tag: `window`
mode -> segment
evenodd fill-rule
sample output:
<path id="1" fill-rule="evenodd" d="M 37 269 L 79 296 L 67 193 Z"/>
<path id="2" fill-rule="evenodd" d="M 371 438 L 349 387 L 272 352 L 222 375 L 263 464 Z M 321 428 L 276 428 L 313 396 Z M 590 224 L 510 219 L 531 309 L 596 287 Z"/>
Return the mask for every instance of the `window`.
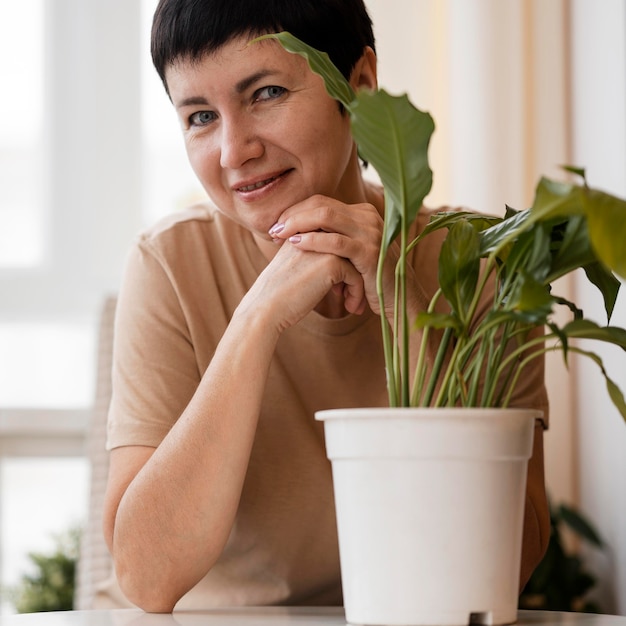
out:
<path id="1" fill-rule="evenodd" d="M 31 267 L 41 262 L 43 255 L 43 237 L 44 195 L 41 187 L 33 184 L 33 176 L 40 176 L 44 166 L 41 149 L 43 130 L 42 122 L 43 114 L 43 0 L 23 0 L 18 3 L 0 2 L 0 71 L 3 96 L 0 100 L 0 268 Z M 20 58 L 20 64 L 14 62 L 16 58 Z"/>
<path id="2" fill-rule="evenodd" d="M 0 586 L 15 584 L 28 565 L 27 552 L 52 547 L 52 535 L 83 523 L 86 514 L 88 467 L 76 443 L 76 436 L 85 425 L 94 392 L 96 332 L 99 312 L 105 296 L 118 288 L 125 252 L 141 224 L 141 147 L 138 37 L 140 12 L 138 3 L 66 0 L 62 3 L 28 0 L 15 3 L 0 0 L 0 255 L 0 563 Z M 55 431 L 56 437 L 46 439 L 46 431 Z"/>
<path id="3" fill-rule="evenodd" d="M 140 55 L 142 76 L 141 111 L 144 186 L 143 191 L 144 197 L 142 218 L 143 224 L 151 224 L 161 217 L 206 197 L 187 160 L 182 135 L 174 108 L 168 98 L 158 75 L 152 64 L 149 51 L 149 40 L 152 17 L 158 0 L 142 0 L 142 38 Z"/>
<path id="4" fill-rule="evenodd" d="M 97 0 L 66 0 L 62 3 L 34 0 L 0 1 L 0 185 L 0 455 L 0 585 L 15 584 L 28 566 L 27 552 L 51 548 L 54 534 L 85 522 L 89 468 L 83 458 L 63 454 L 76 455 L 76 424 L 85 424 L 94 393 L 98 318 L 104 298 L 118 290 L 125 256 L 136 234 L 145 226 L 204 195 L 187 161 L 177 118 L 150 60 L 149 31 L 156 0 L 104 2 Z M 15 428 L 44 432 L 52 424 L 56 430 L 63 421 L 73 444 L 63 447 L 62 439 L 30 444 L 28 437 L 15 444 Z M 5 602 L 2 611 L 12 611 Z"/>

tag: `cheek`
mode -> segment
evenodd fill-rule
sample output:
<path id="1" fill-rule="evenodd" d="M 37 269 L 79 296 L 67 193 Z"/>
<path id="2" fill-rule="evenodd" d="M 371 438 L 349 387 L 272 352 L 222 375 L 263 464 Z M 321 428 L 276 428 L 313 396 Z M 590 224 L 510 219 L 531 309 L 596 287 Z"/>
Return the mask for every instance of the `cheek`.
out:
<path id="1" fill-rule="evenodd" d="M 212 176 L 215 176 L 215 165 L 216 154 L 206 142 L 192 140 L 185 141 L 185 147 L 188 160 L 195 174 L 203 183 Z"/>
<path id="2" fill-rule="evenodd" d="M 328 117 L 324 119 L 318 119 L 307 125 L 306 130 L 302 131 L 302 125 L 292 136 L 294 144 L 298 146 L 302 154 L 307 154 L 324 163 L 328 164 L 332 161 L 344 161 L 347 155 L 351 154 L 353 142 L 350 131 L 349 120 Z"/>

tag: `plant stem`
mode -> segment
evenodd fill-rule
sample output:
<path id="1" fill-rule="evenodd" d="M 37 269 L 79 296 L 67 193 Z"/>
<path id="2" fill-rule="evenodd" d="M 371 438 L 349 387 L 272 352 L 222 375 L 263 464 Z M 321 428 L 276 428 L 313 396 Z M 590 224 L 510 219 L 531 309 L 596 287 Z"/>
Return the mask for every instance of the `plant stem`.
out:
<path id="1" fill-rule="evenodd" d="M 384 223 L 378 262 L 376 280 L 380 311 L 384 358 L 386 366 L 386 373 L 389 402 L 390 407 L 394 407 L 398 405 L 396 389 L 396 381 L 392 365 L 394 352 L 391 325 L 387 319 L 386 313 L 383 284 L 383 272 L 387 249 L 384 243 L 387 239 L 387 231 L 388 225 L 386 220 Z M 396 306 L 397 304 L 397 294 L 396 296 Z"/>
<path id="2" fill-rule="evenodd" d="M 421 403 L 422 406 L 430 406 L 435 389 L 437 381 L 439 378 L 440 374 L 451 339 L 453 335 L 453 329 L 449 327 L 444 330 L 442 339 L 439 345 L 438 349 L 429 378 L 429 383 Z"/>
<path id="3" fill-rule="evenodd" d="M 400 377 L 401 383 L 401 396 L 402 406 L 406 407 L 410 406 L 409 367 L 410 356 L 409 353 L 409 335 L 410 331 L 409 327 L 407 309 L 407 290 L 406 269 L 407 257 L 406 248 L 407 238 L 406 225 L 403 223 L 401 231 L 401 239 L 399 269 L 401 307 L 401 373 Z"/>
<path id="4" fill-rule="evenodd" d="M 420 399 L 417 395 L 423 387 L 427 369 L 426 356 L 431 326 L 426 325 L 422 330 L 422 337 L 414 374 L 414 378 L 412 387 L 411 406 L 416 406 L 420 405 Z M 443 293 L 440 287 L 430 300 L 430 302 L 427 310 L 428 314 L 433 312 L 437 302 Z"/>

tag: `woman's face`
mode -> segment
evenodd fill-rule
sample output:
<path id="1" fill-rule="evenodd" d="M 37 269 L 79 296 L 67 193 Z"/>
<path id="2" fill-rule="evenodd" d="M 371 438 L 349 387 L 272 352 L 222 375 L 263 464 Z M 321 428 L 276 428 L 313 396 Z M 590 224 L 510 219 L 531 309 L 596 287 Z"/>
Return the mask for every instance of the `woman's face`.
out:
<path id="1" fill-rule="evenodd" d="M 347 202 L 359 202 L 360 176 L 357 156 L 351 136 L 348 116 L 340 112 L 338 103 L 328 96 L 321 79 L 310 71 L 305 60 L 298 55 L 287 53 L 277 41 L 248 43 L 248 39 L 236 39 L 197 62 L 177 62 L 167 69 L 166 78 L 170 94 L 182 125 L 188 157 L 196 174 L 217 208 L 253 232 L 267 238 L 267 232 L 284 209 L 315 194 L 323 194 Z"/>

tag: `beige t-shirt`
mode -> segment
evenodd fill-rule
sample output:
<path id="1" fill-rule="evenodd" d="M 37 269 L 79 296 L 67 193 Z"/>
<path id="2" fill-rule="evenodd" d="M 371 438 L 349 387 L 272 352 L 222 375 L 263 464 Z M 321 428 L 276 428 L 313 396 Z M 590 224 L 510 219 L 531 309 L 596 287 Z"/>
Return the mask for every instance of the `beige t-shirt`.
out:
<path id="1" fill-rule="evenodd" d="M 279 604 L 341 604 L 342 600 L 331 470 L 325 451 L 322 424 L 314 420 L 315 411 L 329 408 L 387 406 L 387 398 L 379 318 L 370 312 L 331 320 L 313 312 L 281 335 L 270 370 L 252 453 L 235 523 L 223 554 L 207 576 L 177 604 L 177 608 L 205 608 L 215 606 Z M 250 233 L 212 208 L 200 205 L 166 219 L 140 237 L 130 254 L 118 303 L 115 331 L 113 388 L 108 427 L 108 449 L 128 445 L 158 446 L 189 402 L 238 303 L 268 263 Z M 428 296 L 437 288 L 437 252 L 444 234 L 426 239 L 413 260 Z M 524 377 L 514 405 L 547 409 L 540 368 Z M 122 596 L 113 581 L 99 592 L 99 606 Z M 241 380 L 241 393 L 246 393 L 246 379 Z"/>

